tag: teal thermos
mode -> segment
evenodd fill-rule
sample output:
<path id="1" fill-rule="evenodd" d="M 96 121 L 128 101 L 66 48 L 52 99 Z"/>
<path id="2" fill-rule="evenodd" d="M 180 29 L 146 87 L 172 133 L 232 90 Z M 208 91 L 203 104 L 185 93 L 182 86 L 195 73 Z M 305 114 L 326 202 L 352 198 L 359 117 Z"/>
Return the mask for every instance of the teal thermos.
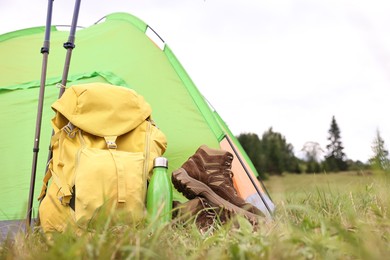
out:
<path id="1" fill-rule="evenodd" d="M 170 178 L 167 171 L 168 167 L 168 162 L 167 158 L 163 157 L 157 157 L 154 159 L 153 172 L 148 186 L 147 195 L 147 204 L 148 222 L 154 224 L 164 224 L 170 222 L 172 217 L 172 187 L 171 183 Z"/>

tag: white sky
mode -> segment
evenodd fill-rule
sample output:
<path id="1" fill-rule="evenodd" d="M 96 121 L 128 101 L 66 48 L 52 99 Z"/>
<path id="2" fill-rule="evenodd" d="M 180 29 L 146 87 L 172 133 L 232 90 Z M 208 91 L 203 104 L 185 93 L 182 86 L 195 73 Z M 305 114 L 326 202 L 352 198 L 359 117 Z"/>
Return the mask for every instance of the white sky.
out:
<path id="1" fill-rule="evenodd" d="M 297 156 L 306 141 L 318 142 L 325 149 L 332 116 L 334 115 L 341 131 L 341 138 L 348 158 L 365 162 L 372 154 L 371 146 L 378 128 L 389 150 L 390 138 L 389 101 L 390 89 L 390 1 L 386 0 L 153 0 L 82 0 L 78 22 L 81 26 L 89 26 L 104 16 L 113 12 L 129 12 L 149 24 L 168 44 L 202 93 L 219 113 L 236 136 L 242 133 L 257 133 L 260 138 L 269 127 L 285 136 L 287 142 L 293 144 Z M 48 1 L 42 0 L 0 0 L 0 34 L 28 27 L 45 25 Z M 53 25 L 71 24 L 75 0 L 54 0 L 53 5 Z"/>

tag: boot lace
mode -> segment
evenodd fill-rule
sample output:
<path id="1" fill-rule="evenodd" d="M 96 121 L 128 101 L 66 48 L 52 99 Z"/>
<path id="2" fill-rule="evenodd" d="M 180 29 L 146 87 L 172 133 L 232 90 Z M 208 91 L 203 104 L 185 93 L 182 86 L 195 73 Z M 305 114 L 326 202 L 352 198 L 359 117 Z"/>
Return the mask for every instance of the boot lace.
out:
<path id="1" fill-rule="evenodd" d="M 232 171 L 231 170 L 232 165 L 233 157 L 229 155 L 228 157 L 227 155 L 227 160 L 225 160 L 223 170 L 223 175 L 225 175 L 229 181 L 230 184 L 233 184 L 232 179 L 234 175 Z"/>

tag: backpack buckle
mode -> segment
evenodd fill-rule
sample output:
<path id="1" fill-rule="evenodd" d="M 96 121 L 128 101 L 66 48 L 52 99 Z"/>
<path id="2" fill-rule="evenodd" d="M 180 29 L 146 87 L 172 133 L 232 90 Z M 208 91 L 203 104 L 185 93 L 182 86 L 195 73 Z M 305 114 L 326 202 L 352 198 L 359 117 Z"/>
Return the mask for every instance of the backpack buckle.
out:
<path id="1" fill-rule="evenodd" d="M 64 132 L 68 135 L 69 138 L 74 138 L 75 135 L 77 131 L 75 131 L 75 129 L 77 130 L 75 126 L 70 122 L 68 122 L 68 124 L 63 127 Z"/>
<path id="2" fill-rule="evenodd" d="M 117 137 L 118 136 L 105 136 L 104 138 L 106 142 L 107 148 L 110 149 L 116 149 L 117 147 L 117 145 L 115 141 L 116 141 Z"/>

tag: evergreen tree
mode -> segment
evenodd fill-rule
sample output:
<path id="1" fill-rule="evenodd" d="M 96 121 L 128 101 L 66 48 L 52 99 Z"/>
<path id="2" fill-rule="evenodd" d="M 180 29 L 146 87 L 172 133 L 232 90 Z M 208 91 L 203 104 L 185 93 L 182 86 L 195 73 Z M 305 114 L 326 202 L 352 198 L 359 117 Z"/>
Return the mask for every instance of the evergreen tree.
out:
<path id="1" fill-rule="evenodd" d="M 251 160 L 259 174 L 262 173 L 277 174 L 281 174 L 285 171 L 299 173 L 300 171 L 298 160 L 293 153 L 293 146 L 287 143 L 284 137 L 279 133 L 274 132 L 271 128 L 263 134 L 262 139 L 258 139 L 257 134 L 240 134 L 237 138 Z"/>
<path id="2" fill-rule="evenodd" d="M 369 162 L 371 166 L 384 170 L 386 170 L 390 169 L 390 160 L 388 157 L 389 153 L 385 146 L 384 140 L 381 137 L 379 129 L 377 129 L 375 138 L 372 145 L 372 150 L 374 153 L 373 157 L 369 159 Z"/>
<path id="3" fill-rule="evenodd" d="M 330 128 L 328 132 L 329 133 L 328 140 L 330 143 L 326 146 L 327 150 L 327 154 L 325 158 L 324 166 L 327 171 L 335 171 L 333 172 L 343 171 L 347 170 L 346 156 L 343 150 L 344 150 L 341 140 L 340 130 L 335 118 L 333 115 Z"/>
<path id="4" fill-rule="evenodd" d="M 265 168 L 268 173 L 272 174 L 276 174 L 280 175 L 284 172 L 300 172 L 298 160 L 295 156 L 293 150 L 293 146 L 286 141 L 285 137 L 278 133 L 273 131 L 272 127 L 267 131 L 263 133 L 260 145 L 260 149 L 262 153 L 261 158 L 260 156 L 261 163 Z"/>

